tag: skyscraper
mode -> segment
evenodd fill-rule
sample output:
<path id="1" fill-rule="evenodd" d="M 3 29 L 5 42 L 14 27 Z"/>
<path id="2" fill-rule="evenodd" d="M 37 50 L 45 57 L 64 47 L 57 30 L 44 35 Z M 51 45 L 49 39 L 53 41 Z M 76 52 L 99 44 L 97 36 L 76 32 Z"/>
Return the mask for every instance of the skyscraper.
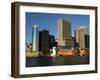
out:
<path id="1" fill-rule="evenodd" d="M 74 46 L 74 40 L 72 38 L 71 25 L 72 24 L 68 21 L 61 19 L 59 19 L 58 22 L 58 46 L 61 47 L 65 47 L 70 48 Z"/>
<path id="2" fill-rule="evenodd" d="M 76 44 L 78 44 L 78 47 L 83 48 L 89 47 L 88 43 L 89 45 L 89 37 L 88 28 L 87 28 L 83 26 L 82 26 L 76 30 L 75 35 L 76 40 Z"/>
<path id="3" fill-rule="evenodd" d="M 39 38 L 39 34 L 38 27 L 39 26 L 36 25 L 32 26 L 32 51 L 38 51 Z"/>
<path id="4" fill-rule="evenodd" d="M 89 35 L 87 34 L 85 34 L 85 48 L 89 48 Z"/>
<path id="5" fill-rule="evenodd" d="M 43 53 L 43 54 L 47 54 L 49 51 L 49 31 L 47 30 L 42 30 L 44 31 L 39 31 L 39 51 Z"/>
<path id="6" fill-rule="evenodd" d="M 58 45 L 56 45 L 55 36 L 53 35 L 49 35 L 49 48 L 51 49 L 56 46 Z"/>

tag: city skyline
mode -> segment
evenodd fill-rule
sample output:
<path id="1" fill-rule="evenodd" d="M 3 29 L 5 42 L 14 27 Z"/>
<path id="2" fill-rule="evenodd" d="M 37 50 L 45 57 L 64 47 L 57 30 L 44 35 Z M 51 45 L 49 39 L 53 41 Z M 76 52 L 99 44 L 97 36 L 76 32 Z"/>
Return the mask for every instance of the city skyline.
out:
<path id="1" fill-rule="evenodd" d="M 26 15 L 26 43 L 29 42 L 33 41 L 32 40 L 32 27 L 33 25 L 37 25 L 38 26 L 40 31 L 44 29 L 48 30 L 50 34 L 51 35 L 55 35 L 53 36 L 57 37 L 57 20 L 61 18 L 62 19 L 67 20 L 71 22 L 72 31 L 72 35 L 76 29 L 80 26 L 84 26 L 89 27 L 89 16 L 87 15 L 80 15 L 66 14 L 58 14 L 44 13 L 33 13 L 27 12 Z"/>

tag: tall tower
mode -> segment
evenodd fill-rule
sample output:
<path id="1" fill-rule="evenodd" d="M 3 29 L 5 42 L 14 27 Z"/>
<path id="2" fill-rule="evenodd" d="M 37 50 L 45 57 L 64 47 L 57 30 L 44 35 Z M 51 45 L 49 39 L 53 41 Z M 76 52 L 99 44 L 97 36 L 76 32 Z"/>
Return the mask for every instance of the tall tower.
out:
<path id="1" fill-rule="evenodd" d="M 47 54 L 49 51 L 49 31 L 44 29 L 43 31 L 39 31 L 39 51 L 43 53 L 43 54 Z"/>
<path id="2" fill-rule="evenodd" d="M 59 19 L 58 22 L 58 46 L 71 48 L 73 45 L 72 35 L 71 28 L 71 23 L 68 21 L 61 19 Z"/>
<path id="3" fill-rule="evenodd" d="M 89 37 L 88 28 L 87 28 L 83 26 L 82 26 L 78 28 L 75 33 L 76 42 L 80 48 L 87 48 L 85 47 L 90 46 L 88 45 L 89 43 Z"/>
<path id="4" fill-rule="evenodd" d="M 39 26 L 36 25 L 32 26 L 32 51 L 38 51 L 39 38 L 39 34 L 38 27 Z"/>

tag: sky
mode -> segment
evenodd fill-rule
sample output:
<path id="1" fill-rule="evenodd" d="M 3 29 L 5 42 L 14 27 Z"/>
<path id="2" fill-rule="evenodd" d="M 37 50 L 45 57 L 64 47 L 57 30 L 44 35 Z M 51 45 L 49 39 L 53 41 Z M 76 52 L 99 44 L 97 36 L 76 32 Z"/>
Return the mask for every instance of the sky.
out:
<path id="1" fill-rule="evenodd" d="M 40 31 L 44 29 L 49 30 L 49 34 L 52 35 L 54 35 L 56 38 L 57 34 L 57 23 L 58 19 L 62 19 L 67 20 L 71 22 L 72 35 L 73 35 L 75 30 L 81 26 L 89 27 L 89 15 L 83 15 L 69 14 L 59 14 L 45 13 L 40 13 L 26 12 L 26 42 L 29 43 L 32 41 L 32 26 L 37 25 L 38 26 Z"/>

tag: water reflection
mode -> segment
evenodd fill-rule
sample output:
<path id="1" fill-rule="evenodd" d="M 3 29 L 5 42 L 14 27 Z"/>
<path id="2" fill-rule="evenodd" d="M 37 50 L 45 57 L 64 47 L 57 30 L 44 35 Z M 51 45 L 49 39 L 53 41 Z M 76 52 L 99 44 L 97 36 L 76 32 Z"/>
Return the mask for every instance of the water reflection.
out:
<path id="1" fill-rule="evenodd" d="M 60 57 L 54 57 L 46 56 L 41 56 L 43 57 L 28 58 L 26 58 L 26 67 L 30 67 L 43 66 L 50 66 L 63 65 L 72 65 L 85 64 L 89 64 L 89 56 L 70 56 L 64 57 L 66 56 Z"/>

